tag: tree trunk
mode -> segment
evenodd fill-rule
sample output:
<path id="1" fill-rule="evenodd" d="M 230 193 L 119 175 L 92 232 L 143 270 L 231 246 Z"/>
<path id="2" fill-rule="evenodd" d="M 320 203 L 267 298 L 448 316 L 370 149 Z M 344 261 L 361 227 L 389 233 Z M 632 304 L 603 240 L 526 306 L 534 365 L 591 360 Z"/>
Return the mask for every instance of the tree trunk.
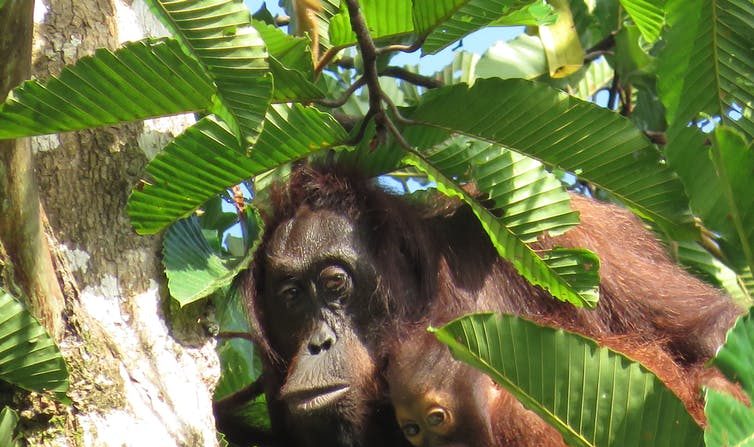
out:
<path id="1" fill-rule="evenodd" d="M 128 194 L 143 172 L 149 157 L 193 118 L 177 117 L 96 130 L 39 137 L 32 140 L 39 195 L 49 221 L 47 232 L 65 300 L 65 331 L 60 345 L 70 370 L 72 406 L 44 405 L 41 398 L 32 396 L 28 409 L 20 414 L 27 419 L 23 429 L 32 446 L 217 446 L 210 396 L 220 372 L 214 342 L 199 323 L 205 311 L 201 305 L 179 310 L 169 302 L 160 260 L 161 238 L 136 236 L 125 211 Z M 37 0 L 35 10 L 33 75 L 41 79 L 59 73 L 63 66 L 91 54 L 98 47 L 115 48 L 126 40 L 137 40 L 147 34 L 164 33 L 141 0 Z M 35 424 L 49 420 L 61 422 Z"/>

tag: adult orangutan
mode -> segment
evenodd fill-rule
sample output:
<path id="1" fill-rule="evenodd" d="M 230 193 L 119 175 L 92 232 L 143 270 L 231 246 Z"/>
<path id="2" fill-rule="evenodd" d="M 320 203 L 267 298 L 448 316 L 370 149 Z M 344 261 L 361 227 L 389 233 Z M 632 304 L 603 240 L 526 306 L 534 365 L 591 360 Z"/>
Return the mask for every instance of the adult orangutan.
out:
<path id="1" fill-rule="evenodd" d="M 273 192 L 273 212 L 266 215 L 266 232 L 245 285 L 250 319 L 265 360 L 265 386 L 276 443 L 280 445 L 311 446 L 376 446 L 407 445 L 394 419 L 383 374 L 389 353 L 389 340 L 398 330 L 416 322 L 441 306 L 446 316 L 472 309 L 507 312 L 558 325 L 594 338 L 626 335 L 635 340 L 663 340 L 663 347 L 681 366 L 699 364 L 710 357 L 740 311 L 725 296 L 683 271 L 670 260 L 650 233 L 628 211 L 574 196 L 573 204 L 581 213 L 582 225 L 557 238 L 544 237 L 539 243 L 543 248 L 558 245 L 587 247 L 601 256 L 601 302 L 595 310 L 578 309 L 556 300 L 518 275 L 509 263 L 499 258 L 470 209 L 448 201 L 447 207 L 412 202 L 405 197 L 390 194 L 371 181 L 334 168 L 297 168 L 288 183 Z"/>

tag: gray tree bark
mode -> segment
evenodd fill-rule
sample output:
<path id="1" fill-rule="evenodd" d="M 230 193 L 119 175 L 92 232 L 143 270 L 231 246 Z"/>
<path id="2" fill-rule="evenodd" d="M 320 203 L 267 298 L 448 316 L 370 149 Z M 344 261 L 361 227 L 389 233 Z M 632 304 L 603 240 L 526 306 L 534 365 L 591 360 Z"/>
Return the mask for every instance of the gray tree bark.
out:
<path id="1" fill-rule="evenodd" d="M 217 446 L 210 395 L 220 373 L 214 341 L 198 322 L 205 312 L 201 305 L 179 310 L 170 304 L 160 261 L 161 238 L 137 236 L 131 227 L 125 209 L 128 195 L 142 174 L 148 159 L 170 138 L 193 120 L 189 117 L 177 117 L 94 130 L 33 138 L 32 142 L 39 195 L 48 220 L 47 235 L 65 301 L 64 328 L 60 344 L 71 374 L 71 407 L 53 403 L 41 396 L 31 396 L 21 413 L 25 433 L 32 446 Z M 36 0 L 32 74 L 39 79 L 60 73 L 62 67 L 90 54 L 98 47 L 116 48 L 125 40 L 137 40 L 145 35 L 163 32 L 141 0 Z"/>

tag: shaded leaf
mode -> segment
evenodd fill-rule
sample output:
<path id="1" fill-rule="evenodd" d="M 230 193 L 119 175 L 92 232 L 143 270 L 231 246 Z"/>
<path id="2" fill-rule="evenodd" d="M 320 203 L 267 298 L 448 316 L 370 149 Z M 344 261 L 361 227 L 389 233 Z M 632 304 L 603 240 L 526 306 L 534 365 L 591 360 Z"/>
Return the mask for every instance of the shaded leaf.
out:
<path id="1" fill-rule="evenodd" d="M 689 447 L 702 445 L 702 432 L 686 411 L 684 405 L 655 376 L 640 365 L 615 352 L 600 347 L 592 340 L 561 330 L 543 327 L 514 316 L 507 315 L 477 314 L 460 318 L 439 329 L 433 329 L 438 339 L 449 346 L 455 357 L 483 371 L 508 390 L 526 406 L 560 431 L 570 446 L 648 446 Z"/>
<path id="2" fill-rule="evenodd" d="M 738 241 L 738 248 L 743 252 L 749 269 L 754 271 L 754 196 L 752 192 L 752 176 L 754 172 L 754 150 L 737 131 L 722 125 L 716 129 L 712 154 L 712 159 L 721 182 L 724 197 L 727 199 L 728 209 L 725 216 L 732 221 L 735 228 Z"/>
<path id="3" fill-rule="evenodd" d="M 746 392 L 750 397 L 754 397 L 754 309 L 750 309 L 748 314 L 738 319 L 735 325 L 727 334 L 725 343 L 711 362 L 730 379 L 741 384 Z"/>
<path id="4" fill-rule="evenodd" d="M 706 392 L 705 414 L 708 418 L 708 427 L 705 433 L 705 440 L 708 447 L 737 446 L 749 446 L 754 442 L 754 409 L 730 396 L 711 389 Z M 716 356 L 712 363 L 724 373 L 728 378 L 741 384 L 750 398 L 754 397 L 754 322 L 752 318 L 754 310 L 750 309 L 748 315 L 739 318 L 734 327 L 728 332 L 725 343 Z"/>
<path id="5" fill-rule="evenodd" d="M 705 226 L 720 236 L 716 241 L 732 265 L 740 265 L 744 264 L 742 251 L 738 247 L 738 240 L 735 227 L 732 220 L 728 218 L 728 202 L 723 193 L 723 185 L 712 162 L 709 147 L 705 141 L 708 137 L 695 127 L 677 126 L 668 130 L 668 144 L 664 151 L 669 165 L 678 175 L 684 186 L 689 198 L 689 202 L 693 213 L 702 219 Z"/>
<path id="6" fill-rule="evenodd" d="M 229 285 L 240 271 L 248 266 L 251 254 L 241 259 L 230 256 L 225 256 L 211 248 L 204 236 L 197 217 L 193 216 L 176 222 L 166 231 L 163 247 L 163 262 L 168 282 L 168 288 L 172 297 L 182 306 L 203 298 L 214 292 L 218 289 Z"/>
<path id="7" fill-rule="evenodd" d="M 673 242 L 677 247 L 677 251 L 678 261 L 682 264 L 692 268 L 706 281 L 721 287 L 736 303 L 744 308 L 750 307 L 753 304 L 751 292 L 744 287 L 744 278 L 737 275 L 735 271 L 719 260 L 701 246 L 699 243 L 690 241 L 675 241 Z"/>
<path id="8" fill-rule="evenodd" d="M 249 340 L 238 338 L 230 338 L 219 343 L 217 348 L 221 363 L 222 373 L 215 389 L 214 399 L 219 400 L 251 384 L 261 375 L 262 367 L 256 348 Z M 246 316 L 246 309 L 243 296 L 240 292 L 237 283 L 230 287 L 227 294 L 214 296 L 213 301 L 217 310 L 217 318 L 220 332 L 233 332 L 250 333 L 251 329 Z"/>
<path id="9" fill-rule="evenodd" d="M 14 447 L 21 444 L 14 441 L 14 432 L 19 420 L 17 413 L 9 407 L 5 406 L 0 413 L 0 446 Z M 0 1 L 0 8 L 2 8 L 2 4 Z"/>
<path id="10" fill-rule="evenodd" d="M 25 389 L 39 392 L 50 391 L 56 394 L 59 398 L 66 399 L 65 394 L 69 387 L 68 374 L 65 362 L 55 343 L 42 326 L 17 300 L 0 288 L 0 379 Z"/>

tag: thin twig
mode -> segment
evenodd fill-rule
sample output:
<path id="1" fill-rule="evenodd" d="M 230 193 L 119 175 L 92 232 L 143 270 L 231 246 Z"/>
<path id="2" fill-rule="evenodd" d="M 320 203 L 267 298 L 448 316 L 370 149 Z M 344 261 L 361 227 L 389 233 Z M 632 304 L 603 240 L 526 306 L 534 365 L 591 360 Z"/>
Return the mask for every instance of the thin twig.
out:
<path id="1" fill-rule="evenodd" d="M 382 54 L 392 52 L 401 52 L 410 53 L 414 52 L 420 48 L 423 44 L 427 36 L 426 35 L 422 35 L 413 43 L 409 45 L 402 44 L 398 44 L 390 45 L 382 47 L 376 49 L 376 54 Z"/>
<path id="2" fill-rule="evenodd" d="M 361 121 L 359 129 L 355 135 L 344 142 L 345 145 L 354 145 L 358 143 L 363 137 L 366 131 L 367 126 L 369 121 L 374 117 L 374 113 L 370 108 Z"/>
<path id="3" fill-rule="evenodd" d="M 415 152 L 414 148 L 411 146 L 392 121 L 388 119 L 386 122 L 386 126 L 396 139 L 399 144 L 405 149 L 410 152 Z"/>
<path id="4" fill-rule="evenodd" d="M 332 47 L 327 50 L 319 60 L 314 68 L 314 74 L 315 78 L 321 73 L 325 66 L 330 63 L 330 62 L 337 54 L 341 50 L 335 47 Z"/>
<path id="5" fill-rule="evenodd" d="M 396 78 L 410 83 L 416 85 L 428 88 L 429 89 L 442 87 L 444 84 L 442 81 L 415 73 L 409 71 L 403 68 L 394 66 L 389 66 L 379 72 L 381 76 L 386 76 Z"/>
<path id="6" fill-rule="evenodd" d="M 252 401 L 264 392 L 264 387 L 263 376 L 260 376 L 259 378 L 249 385 L 236 392 L 229 395 L 214 403 L 215 409 L 225 410 L 230 409 L 235 409 L 248 402 Z"/>
<path id="7" fill-rule="evenodd" d="M 353 83 L 344 93 L 340 98 L 336 100 L 324 99 L 320 99 L 313 101 L 316 103 L 325 107 L 336 108 L 340 107 L 345 104 L 357 89 L 363 87 L 366 83 L 365 76 L 362 76 Z"/>
<path id="8" fill-rule="evenodd" d="M 386 94 L 383 99 L 388 105 L 391 111 L 394 115 L 396 119 L 400 122 L 404 124 L 412 125 L 417 124 L 415 121 L 405 118 L 400 112 L 395 104 Z"/>

